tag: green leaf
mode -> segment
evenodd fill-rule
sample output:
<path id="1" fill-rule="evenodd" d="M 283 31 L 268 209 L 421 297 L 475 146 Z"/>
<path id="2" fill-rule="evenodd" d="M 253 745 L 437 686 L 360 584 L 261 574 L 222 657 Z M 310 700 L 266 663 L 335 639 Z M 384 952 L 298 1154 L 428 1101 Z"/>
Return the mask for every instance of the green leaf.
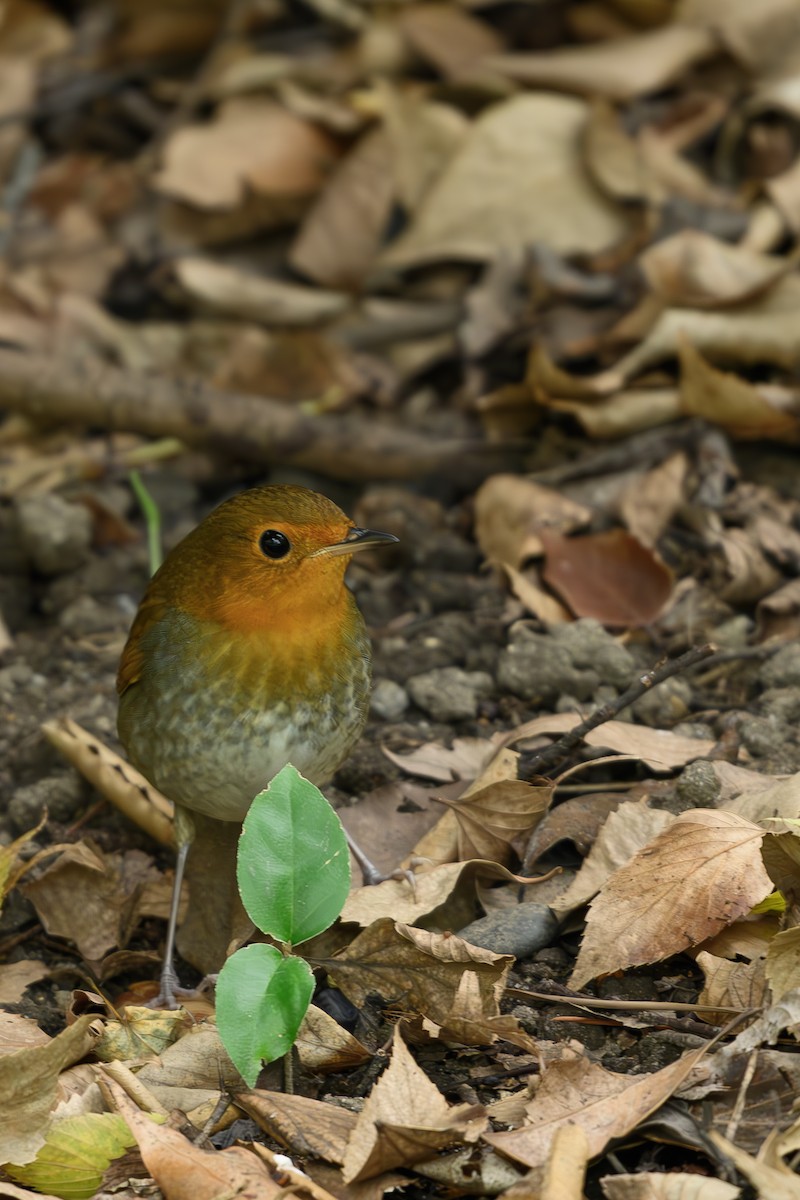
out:
<path id="1" fill-rule="evenodd" d="M 288 764 L 255 799 L 245 819 L 238 849 L 238 886 L 244 906 L 256 926 L 278 940 L 293 944 L 302 942 L 325 930 L 340 913 L 350 887 L 350 861 L 345 835 L 338 817 L 320 791 Z"/>
<path id="2" fill-rule="evenodd" d="M 106 1168 L 135 1144 L 135 1139 L 123 1118 L 117 1114 L 105 1113 L 89 1113 L 75 1117 L 66 1118 L 54 1125 L 48 1133 L 46 1141 L 32 1162 L 24 1166 L 8 1164 L 4 1168 L 8 1175 L 20 1183 L 68 1200 L 86 1200 L 96 1194 Z"/>
<path id="3" fill-rule="evenodd" d="M 313 994 L 314 980 L 308 964 L 297 956 L 284 957 L 275 947 L 257 943 L 235 952 L 225 963 L 219 975 L 216 988 L 216 1019 L 221 1038 L 233 1062 L 249 1086 L 254 1087 L 263 1062 L 275 1061 L 291 1049 Z"/>

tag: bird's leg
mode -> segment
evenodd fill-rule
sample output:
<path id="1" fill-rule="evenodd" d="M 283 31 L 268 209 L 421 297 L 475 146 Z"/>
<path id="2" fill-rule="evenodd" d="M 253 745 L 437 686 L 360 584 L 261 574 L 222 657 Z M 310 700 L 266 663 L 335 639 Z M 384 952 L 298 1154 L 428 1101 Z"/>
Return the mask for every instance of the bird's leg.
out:
<path id="1" fill-rule="evenodd" d="M 402 868 L 398 868 L 390 872 L 382 872 L 369 858 L 359 845 L 345 829 L 345 834 L 348 845 L 361 871 L 364 886 L 373 886 L 391 879 L 409 882 L 413 893 L 415 885 L 415 877 L 412 871 Z"/>
<path id="2" fill-rule="evenodd" d="M 148 1007 L 156 1009 L 177 1009 L 179 1005 L 177 997 L 181 995 L 191 995 L 194 991 L 181 988 L 174 964 L 176 933 L 182 886 L 187 858 L 194 834 L 194 826 L 190 816 L 180 806 L 175 807 L 175 836 L 178 848 L 168 922 L 167 935 L 160 984 L 159 994 L 148 1002 Z"/>

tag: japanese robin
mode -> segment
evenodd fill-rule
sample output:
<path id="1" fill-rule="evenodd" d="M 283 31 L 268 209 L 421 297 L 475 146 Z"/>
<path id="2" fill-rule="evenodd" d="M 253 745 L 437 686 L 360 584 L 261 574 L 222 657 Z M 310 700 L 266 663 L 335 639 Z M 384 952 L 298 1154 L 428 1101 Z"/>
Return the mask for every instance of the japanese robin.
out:
<path id="1" fill-rule="evenodd" d="M 171 551 L 149 585 L 134 620 L 118 669 L 118 733 L 132 763 L 176 805 L 177 867 L 158 1002 L 174 1006 L 177 980 L 173 963 L 179 894 L 192 835 L 191 812 L 223 822 L 241 822 L 255 796 L 288 761 L 315 784 L 326 781 L 344 760 L 362 732 L 367 717 L 371 672 L 371 652 L 365 622 L 343 577 L 353 553 L 397 540 L 394 535 L 358 528 L 330 499 L 299 486 L 275 485 L 250 489 L 223 503 Z"/>

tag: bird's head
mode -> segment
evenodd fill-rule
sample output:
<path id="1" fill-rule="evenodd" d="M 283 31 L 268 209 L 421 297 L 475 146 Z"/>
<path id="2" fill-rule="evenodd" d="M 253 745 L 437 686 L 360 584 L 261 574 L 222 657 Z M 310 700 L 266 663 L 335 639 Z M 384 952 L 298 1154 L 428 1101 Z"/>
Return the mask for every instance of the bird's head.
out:
<path id="1" fill-rule="evenodd" d="M 329 499 L 304 487 L 276 484 L 247 490 L 220 505 L 171 551 L 150 585 L 159 600 L 195 616 L 245 633 L 301 620 L 310 609 L 318 613 L 340 601 L 344 593 L 344 573 L 352 555 L 375 545 L 398 541 L 393 535 L 359 528 Z"/>

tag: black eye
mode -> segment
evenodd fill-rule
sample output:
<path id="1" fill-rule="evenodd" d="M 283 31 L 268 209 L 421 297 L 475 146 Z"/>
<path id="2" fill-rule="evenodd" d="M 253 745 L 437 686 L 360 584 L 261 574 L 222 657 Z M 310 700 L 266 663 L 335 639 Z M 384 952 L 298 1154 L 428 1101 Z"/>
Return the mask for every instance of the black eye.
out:
<path id="1" fill-rule="evenodd" d="M 269 528 L 260 535 L 258 544 L 261 551 L 266 557 L 275 560 L 285 557 L 291 549 L 291 544 L 286 535 L 279 531 Z"/>

